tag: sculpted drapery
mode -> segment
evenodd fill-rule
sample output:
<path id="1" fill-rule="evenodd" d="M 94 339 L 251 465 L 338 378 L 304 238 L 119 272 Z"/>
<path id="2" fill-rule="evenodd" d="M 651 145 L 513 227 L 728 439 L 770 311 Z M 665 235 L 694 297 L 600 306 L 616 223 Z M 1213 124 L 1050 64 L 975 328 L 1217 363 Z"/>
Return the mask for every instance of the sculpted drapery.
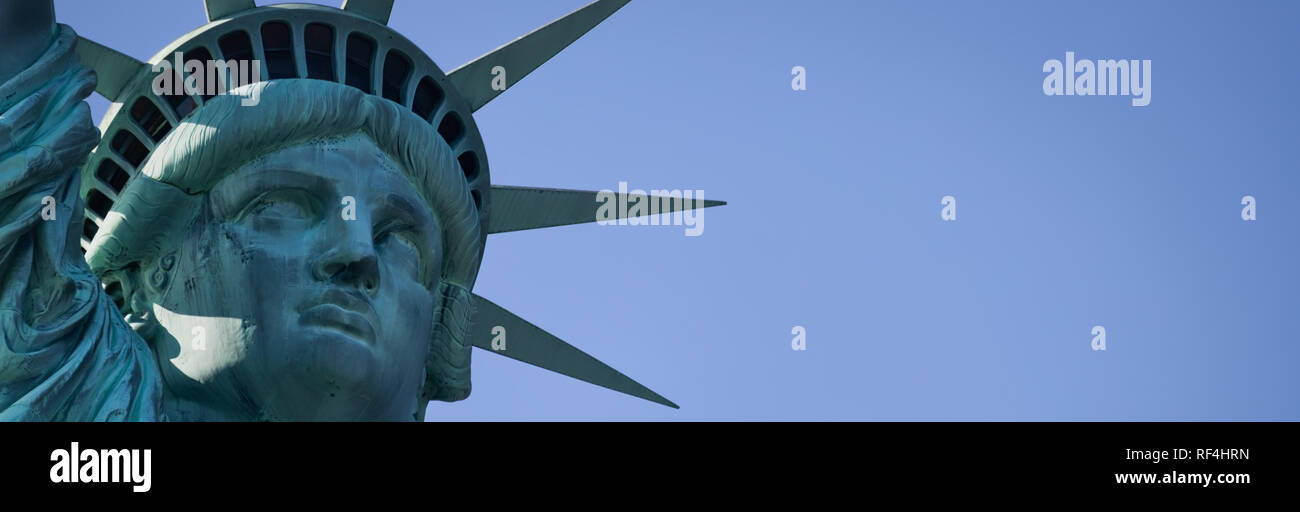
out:
<path id="1" fill-rule="evenodd" d="M 144 421 L 164 419 L 161 410 L 162 389 L 152 353 L 144 341 L 129 327 L 81 255 L 78 246 L 82 202 L 78 196 L 80 180 L 79 166 L 100 139 L 84 99 L 94 90 L 94 75 L 78 61 L 75 52 L 76 35 L 71 28 L 59 25 L 57 35 L 38 61 L 0 86 L 0 340 L 0 421 Z"/>

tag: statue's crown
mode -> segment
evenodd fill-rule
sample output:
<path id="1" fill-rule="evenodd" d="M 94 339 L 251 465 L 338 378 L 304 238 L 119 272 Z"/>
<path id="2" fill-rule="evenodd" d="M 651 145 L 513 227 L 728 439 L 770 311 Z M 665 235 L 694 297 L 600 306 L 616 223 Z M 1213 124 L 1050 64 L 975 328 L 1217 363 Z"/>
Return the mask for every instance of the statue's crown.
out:
<path id="1" fill-rule="evenodd" d="M 83 168 L 80 194 L 86 204 L 81 243 L 85 252 L 124 188 L 140 171 L 161 140 L 214 96 L 208 77 L 202 76 L 211 63 L 237 62 L 260 67 L 242 74 L 266 80 L 302 78 L 338 82 L 402 105 L 430 124 L 451 148 L 469 186 L 482 223 L 487 224 L 491 188 L 484 146 L 472 113 L 495 93 L 476 103 L 473 93 L 467 100 L 461 89 L 476 90 L 479 84 L 458 84 L 413 43 L 386 25 L 393 1 L 345 1 L 342 8 L 305 4 L 284 4 L 256 7 L 251 0 L 208 0 L 205 4 L 209 22 L 167 45 L 145 63 L 81 37 L 77 50 L 83 61 L 96 70 L 99 80 L 96 90 L 113 102 L 100 123 L 102 140 Z M 182 86 L 186 77 L 198 82 L 199 91 L 186 95 Z M 160 73 L 171 73 L 170 88 L 158 88 Z M 204 70 L 183 69 L 190 60 L 202 63 Z M 220 86 L 237 85 L 232 71 Z"/>

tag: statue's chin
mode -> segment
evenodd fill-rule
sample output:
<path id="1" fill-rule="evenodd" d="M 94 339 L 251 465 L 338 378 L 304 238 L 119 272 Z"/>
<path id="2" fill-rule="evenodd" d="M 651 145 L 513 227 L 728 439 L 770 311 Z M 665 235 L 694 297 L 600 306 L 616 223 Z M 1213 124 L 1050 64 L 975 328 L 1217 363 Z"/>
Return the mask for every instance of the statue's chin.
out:
<path id="1" fill-rule="evenodd" d="M 203 351 L 187 351 L 183 359 L 188 368 L 174 366 L 181 358 L 167 362 L 172 366 L 165 383 L 171 419 L 183 421 L 322 421 L 403 420 L 405 416 L 391 412 L 394 382 L 386 382 L 373 346 L 369 342 L 341 329 L 321 326 L 305 326 L 272 337 L 264 330 L 235 342 L 220 340 Z M 244 347 L 243 353 L 233 354 L 233 347 Z"/>
<path id="2" fill-rule="evenodd" d="M 260 381 L 268 388 L 249 392 L 261 395 L 260 403 L 266 408 L 265 415 L 278 420 L 368 420 L 385 407 L 375 400 L 388 395 L 371 343 L 354 334 L 335 327 L 309 326 L 300 329 L 290 337 L 294 346 L 285 348 L 279 361 L 268 361 L 270 367 L 280 369 L 284 378 Z"/>
<path id="3" fill-rule="evenodd" d="M 169 402 L 169 417 L 178 420 L 310 421 L 411 420 L 421 375 L 400 363 L 409 362 L 409 356 L 390 362 L 375 319 L 331 306 L 320 306 L 296 315 L 247 315 L 247 319 L 182 314 L 156 306 L 155 311 L 165 327 L 163 341 L 155 343 Z"/>

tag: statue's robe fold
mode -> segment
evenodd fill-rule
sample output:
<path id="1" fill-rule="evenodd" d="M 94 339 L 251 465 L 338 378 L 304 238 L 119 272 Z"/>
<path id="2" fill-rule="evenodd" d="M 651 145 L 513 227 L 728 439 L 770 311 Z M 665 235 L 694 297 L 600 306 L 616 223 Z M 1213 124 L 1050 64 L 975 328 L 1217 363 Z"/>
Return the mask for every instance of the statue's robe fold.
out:
<path id="1" fill-rule="evenodd" d="M 0 85 L 0 342 L 0 421 L 162 421 L 162 387 L 151 349 L 128 325 L 84 260 L 79 245 L 83 204 L 79 197 L 80 166 L 99 138 L 84 99 L 94 89 L 95 77 L 76 57 L 76 33 L 61 24 L 53 42 L 37 63 Z M 48 220 L 50 197 L 53 201 L 54 219 Z"/>

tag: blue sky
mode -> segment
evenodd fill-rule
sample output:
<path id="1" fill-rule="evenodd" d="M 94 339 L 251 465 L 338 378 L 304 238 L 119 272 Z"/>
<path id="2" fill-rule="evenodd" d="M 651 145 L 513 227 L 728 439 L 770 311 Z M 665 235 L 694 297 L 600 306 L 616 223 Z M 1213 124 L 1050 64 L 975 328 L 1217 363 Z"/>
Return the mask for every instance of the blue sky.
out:
<path id="1" fill-rule="evenodd" d="M 1293 2 L 934 2 L 637 0 L 476 114 L 495 183 L 597 190 L 628 182 L 633 188 L 698 188 L 730 205 L 706 210 L 704 236 L 685 237 L 681 226 L 574 226 L 491 236 L 476 290 L 682 405 L 675 411 L 480 351 L 474 355 L 474 392 L 466 402 L 430 405 L 429 420 L 1298 420 L 1300 346 L 1294 328 L 1300 211 L 1297 205 L 1297 99 L 1300 5 Z M 449 70 L 586 3 L 582 0 L 397 1 L 390 24 Z M 57 17 L 83 35 L 142 59 L 205 21 L 200 1 L 56 2 Z M 1150 105 L 1134 108 L 1126 97 L 1045 96 L 1042 65 L 1071 51 L 1081 59 L 1150 59 L 1153 79 Z M 940 221 L 940 197 L 958 198 L 957 221 Z M 1243 195 L 1257 198 L 1257 221 L 1240 219 Z M 1093 325 L 1107 329 L 1107 351 L 1091 351 Z M 792 326 L 807 330 L 807 351 L 791 351 Z M 807 69 L 807 91 L 791 90 L 793 66 Z M 97 120 L 108 104 L 97 97 L 91 101 Z"/>

